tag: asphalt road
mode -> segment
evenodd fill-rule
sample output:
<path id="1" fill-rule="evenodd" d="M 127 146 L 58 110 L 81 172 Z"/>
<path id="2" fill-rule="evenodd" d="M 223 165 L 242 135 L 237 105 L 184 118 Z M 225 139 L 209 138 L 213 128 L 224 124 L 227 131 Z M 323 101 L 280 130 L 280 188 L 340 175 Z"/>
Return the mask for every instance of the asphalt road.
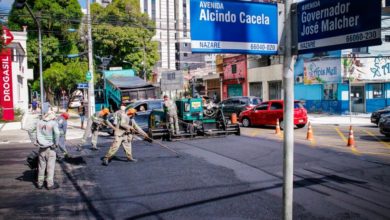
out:
<path id="1" fill-rule="evenodd" d="M 2 178 L 0 192 L 0 217 L 7 219 L 55 218 L 94 219 L 282 219 L 282 180 L 283 148 L 281 139 L 270 134 L 265 138 L 258 134 L 253 137 L 231 136 L 220 138 L 190 140 L 165 143 L 181 154 L 178 158 L 171 152 L 154 144 L 138 141 L 134 143 L 134 156 L 138 159 L 137 163 L 126 162 L 123 150 L 118 151 L 117 157 L 107 167 L 101 166 L 101 158 L 108 148 L 111 138 L 107 137 L 100 138 L 100 150 L 96 152 L 85 149 L 81 152 L 72 151 L 75 157 L 70 163 L 63 163 L 58 166 L 56 177 L 62 187 L 56 191 L 36 190 L 32 185 L 33 175 L 28 169 L 19 166 L 30 149 L 24 145 L 2 145 L 0 152 L 0 171 Z M 310 143 L 296 141 L 295 150 L 294 187 L 294 219 L 390 219 L 390 164 L 388 158 L 376 155 L 356 154 L 341 151 L 334 148 L 315 147 Z M 266 134 L 266 130 L 260 134 Z"/>

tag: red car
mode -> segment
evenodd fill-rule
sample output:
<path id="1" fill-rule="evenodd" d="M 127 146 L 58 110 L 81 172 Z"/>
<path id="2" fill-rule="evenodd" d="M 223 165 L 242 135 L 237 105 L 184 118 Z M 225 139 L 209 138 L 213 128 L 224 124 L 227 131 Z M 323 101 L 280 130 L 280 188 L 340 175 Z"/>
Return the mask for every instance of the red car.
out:
<path id="1" fill-rule="evenodd" d="M 252 109 L 241 112 L 239 116 L 239 120 L 245 128 L 252 125 L 276 125 L 277 119 L 279 119 L 280 125 L 283 129 L 283 104 L 284 106 L 283 100 L 271 100 L 269 101 L 263 102 Z M 299 128 L 303 128 L 306 124 L 308 119 L 306 110 L 303 106 L 301 102 L 295 100 L 294 105 L 294 124 Z"/>

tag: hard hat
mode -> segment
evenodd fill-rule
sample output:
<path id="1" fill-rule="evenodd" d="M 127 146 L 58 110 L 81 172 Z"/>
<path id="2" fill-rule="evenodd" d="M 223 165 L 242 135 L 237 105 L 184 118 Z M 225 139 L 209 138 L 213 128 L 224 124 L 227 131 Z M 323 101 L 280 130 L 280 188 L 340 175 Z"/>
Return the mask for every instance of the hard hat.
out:
<path id="1" fill-rule="evenodd" d="M 137 112 L 136 109 L 132 108 L 130 108 L 129 110 L 128 108 L 127 115 L 133 115 Z"/>
<path id="2" fill-rule="evenodd" d="M 68 120 L 69 116 L 70 115 L 66 112 L 65 112 L 60 115 L 66 120 Z"/>
<path id="3" fill-rule="evenodd" d="M 109 109 L 106 108 L 102 109 L 99 113 L 99 115 L 103 116 L 109 114 Z"/>

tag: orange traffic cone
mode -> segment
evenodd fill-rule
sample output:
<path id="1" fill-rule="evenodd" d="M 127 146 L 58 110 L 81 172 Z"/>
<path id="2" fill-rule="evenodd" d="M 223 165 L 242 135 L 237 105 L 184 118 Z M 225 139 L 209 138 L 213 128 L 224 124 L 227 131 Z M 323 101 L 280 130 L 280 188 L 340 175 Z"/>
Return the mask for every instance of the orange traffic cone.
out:
<path id="1" fill-rule="evenodd" d="M 237 124 L 237 114 L 236 113 L 232 113 L 231 118 L 231 123 L 233 124 Z"/>
<path id="2" fill-rule="evenodd" d="M 349 136 L 348 140 L 347 147 L 355 147 L 355 142 L 353 132 L 352 126 L 350 126 L 349 132 Z"/>
<path id="3" fill-rule="evenodd" d="M 307 136 L 306 139 L 310 141 L 313 141 L 314 140 L 312 128 L 310 121 L 308 124 Z"/>
<path id="4" fill-rule="evenodd" d="M 276 126 L 275 134 L 280 135 L 281 133 L 281 131 L 279 123 L 279 119 L 277 117 Z"/>

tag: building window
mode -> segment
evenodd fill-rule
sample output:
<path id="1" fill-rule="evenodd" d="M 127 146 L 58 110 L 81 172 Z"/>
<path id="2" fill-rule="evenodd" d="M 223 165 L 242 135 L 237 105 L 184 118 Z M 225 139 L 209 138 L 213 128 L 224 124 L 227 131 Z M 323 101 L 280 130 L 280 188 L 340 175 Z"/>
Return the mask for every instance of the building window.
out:
<path id="1" fill-rule="evenodd" d="M 186 53 L 184 53 L 183 56 L 186 57 L 189 55 Z"/>
<path id="2" fill-rule="evenodd" d="M 378 83 L 376 84 L 372 84 L 373 92 L 373 98 L 384 98 L 384 84 Z"/>
<path id="3" fill-rule="evenodd" d="M 170 80 L 175 80 L 175 73 L 168 73 L 167 75 L 167 79 Z"/>
<path id="4" fill-rule="evenodd" d="M 233 74 L 237 73 L 237 66 L 238 65 L 235 64 L 231 65 L 231 69 L 232 73 Z"/>

